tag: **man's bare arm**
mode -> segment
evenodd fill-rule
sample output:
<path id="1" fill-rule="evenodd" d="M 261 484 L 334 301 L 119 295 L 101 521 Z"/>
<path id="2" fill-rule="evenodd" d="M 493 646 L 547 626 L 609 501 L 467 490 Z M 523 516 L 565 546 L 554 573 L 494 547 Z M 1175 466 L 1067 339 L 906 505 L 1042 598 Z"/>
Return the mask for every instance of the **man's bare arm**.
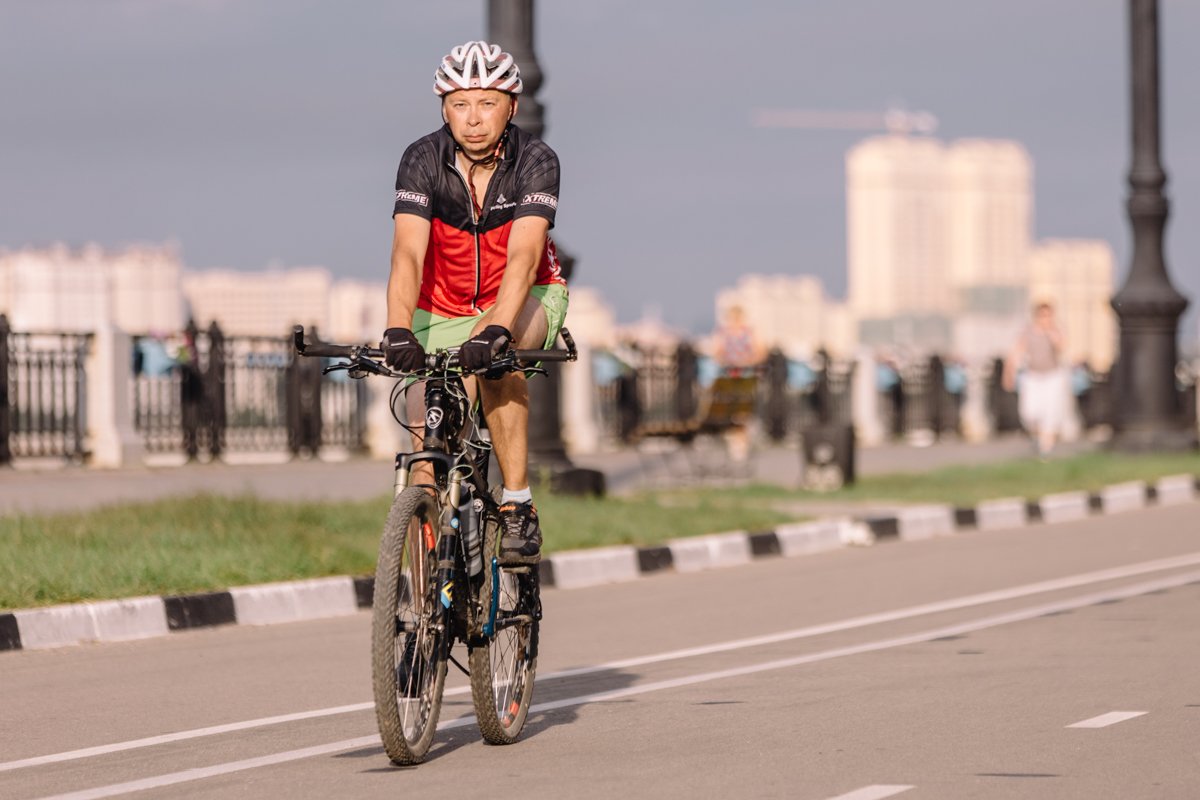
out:
<path id="1" fill-rule="evenodd" d="M 550 221 L 538 216 L 525 216 L 515 220 L 512 224 L 508 241 L 507 263 L 498 292 L 497 301 L 488 314 L 488 324 L 502 325 L 511 331 L 523 307 L 536 278 L 538 267 L 546 247 L 546 242 Z"/>
<path id="2" fill-rule="evenodd" d="M 431 222 L 413 214 L 401 213 L 394 216 L 395 227 L 391 258 L 391 268 L 387 289 L 387 327 L 411 328 L 413 313 L 417 303 L 424 261 L 430 237 Z"/>

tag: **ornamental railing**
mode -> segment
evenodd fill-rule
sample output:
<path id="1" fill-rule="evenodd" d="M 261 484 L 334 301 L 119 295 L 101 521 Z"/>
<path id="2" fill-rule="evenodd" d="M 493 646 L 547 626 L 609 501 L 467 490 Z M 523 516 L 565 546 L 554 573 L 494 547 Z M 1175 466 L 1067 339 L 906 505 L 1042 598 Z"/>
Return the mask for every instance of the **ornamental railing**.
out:
<path id="1" fill-rule="evenodd" d="M 10 463 L 14 457 L 84 459 L 87 427 L 86 363 L 92 336 L 85 333 L 51 332 L 13 332 L 5 315 L 0 315 L 0 464 Z"/>

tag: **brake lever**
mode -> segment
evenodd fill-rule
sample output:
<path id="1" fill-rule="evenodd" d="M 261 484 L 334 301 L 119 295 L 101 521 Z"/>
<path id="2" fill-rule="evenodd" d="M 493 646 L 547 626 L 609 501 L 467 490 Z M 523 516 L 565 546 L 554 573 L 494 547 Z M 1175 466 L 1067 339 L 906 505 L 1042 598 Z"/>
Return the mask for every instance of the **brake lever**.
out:
<path id="1" fill-rule="evenodd" d="M 323 375 L 338 371 L 347 371 L 352 379 L 361 379 L 372 373 L 378 375 L 392 377 L 396 376 L 392 371 L 369 358 L 360 358 L 350 362 L 342 362 L 325 367 L 322 371 Z"/>
<path id="2" fill-rule="evenodd" d="M 363 358 L 358 361 L 358 366 L 363 372 L 364 377 L 369 372 L 374 374 L 383 376 L 394 377 L 395 373 L 389 368 L 369 358 Z"/>

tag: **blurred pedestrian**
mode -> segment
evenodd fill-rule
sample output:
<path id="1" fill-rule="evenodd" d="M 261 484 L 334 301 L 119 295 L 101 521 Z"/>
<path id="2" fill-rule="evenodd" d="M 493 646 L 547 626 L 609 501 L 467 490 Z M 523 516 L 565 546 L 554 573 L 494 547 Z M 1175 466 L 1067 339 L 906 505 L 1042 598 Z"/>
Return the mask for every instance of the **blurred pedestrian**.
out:
<path id="1" fill-rule="evenodd" d="M 720 376 L 729 380 L 723 382 L 740 400 L 737 405 L 749 406 L 732 415 L 732 423 L 725 436 L 730 459 L 737 465 L 744 465 L 748 462 L 750 446 L 750 426 L 753 415 L 753 400 L 756 390 L 758 372 L 766 357 L 766 351 L 752 328 L 748 325 L 742 307 L 734 305 L 726 310 L 724 319 L 715 332 L 713 338 L 714 357 L 720 369 Z M 714 389 L 720 384 L 714 383 Z"/>
<path id="2" fill-rule="evenodd" d="M 766 351 L 753 330 L 746 322 L 744 312 L 740 306 L 733 305 L 727 308 L 723 322 L 714 333 L 714 355 L 723 375 L 733 377 L 753 376 L 765 359 Z"/>
<path id="3" fill-rule="evenodd" d="M 181 423 L 184 452 L 189 461 L 197 459 L 200 448 L 200 432 L 203 414 L 204 390 L 203 375 L 201 371 L 199 352 L 196 341 L 198 332 L 193 323 L 189 322 L 184 331 L 183 340 L 176 353 L 175 367 L 179 375 Z"/>
<path id="4" fill-rule="evenodd" d="M 1004 365 L 1003 384 L 1008 391 L 1017 391 L 1019 414 L 1023 425 L 1034 441 L 1038 456 L 1044 459 L 1051 453 L 1067 422 L 1069 386 L 1067 371 L 1062 366 L 1064 340 L 1055 318 L 1054 308 L 1050 302 L 1038 302 L 1034 308 L 1032 322 L 1019 336 Z"/>

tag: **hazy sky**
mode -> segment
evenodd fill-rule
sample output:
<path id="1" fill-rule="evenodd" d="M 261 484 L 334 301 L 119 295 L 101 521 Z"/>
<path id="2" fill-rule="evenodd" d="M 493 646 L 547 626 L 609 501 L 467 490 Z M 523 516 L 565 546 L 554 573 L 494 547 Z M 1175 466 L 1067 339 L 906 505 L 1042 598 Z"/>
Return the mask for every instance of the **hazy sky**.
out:
<path id="1" fill-rule="evenodd" d="M 1023 141 L 1034 159 L 1037 237 L 1100 237 L 1113 243 L 1122 275 L 1130 257 L 1124 204 L 1128 154 L 1127 3 L 1113 0 L 541 0 L 535 45 L 547 79 L 540 95 L 548 110 L 546 136 L 564 163 L 556 239 L 580 259 L 575 283 L 600 288 L 626 321 L 655 306 L 669 322 L 699 330 L 711 323 L 713 293 L 746 272 L 817 273 L 836 297 L 845 293 L 844 154 L 862 132 L 763 130 L 749 124 L 755 107 L 882 111 L 895 102 L 938 116 L 941 137 L 1005 137 Z M 450 46 L 485 34 L 484 2 L 366 0 L 0 0 L 0 248 L 31 244 L 176 240 L 189 268 L 324 265 L 340 276 L 386 279 L 395 167 L 406 144 L 440 124 L 431 73 Z M 1176 285 L 1200 305 L 1200 47 L 1200 1 L 1161 0 L 1165 156 L 1169 179 L 1168 265 Z"/>

